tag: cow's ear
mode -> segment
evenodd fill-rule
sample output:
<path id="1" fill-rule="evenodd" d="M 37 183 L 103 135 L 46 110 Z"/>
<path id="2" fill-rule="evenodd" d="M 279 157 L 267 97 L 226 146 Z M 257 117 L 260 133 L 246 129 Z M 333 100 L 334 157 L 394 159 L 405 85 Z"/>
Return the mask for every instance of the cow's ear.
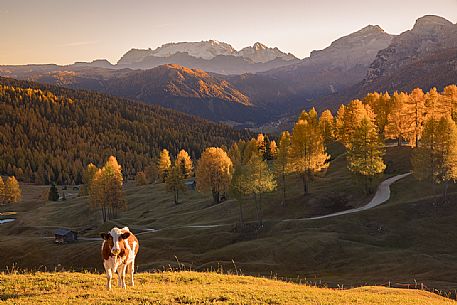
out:
<path id="1" fill-rule="evenodd" d="M 100 233 L 100 235 L 104 240 L 108 240 L 109 238 L 109 234 L 107 233 Z"/>
<path id="2" fill-rule="evenodd" d="M 130 235 L 130 232 L 126 232 L 121 235 L 121 236 L 123 239 L 127 239 Z"/>

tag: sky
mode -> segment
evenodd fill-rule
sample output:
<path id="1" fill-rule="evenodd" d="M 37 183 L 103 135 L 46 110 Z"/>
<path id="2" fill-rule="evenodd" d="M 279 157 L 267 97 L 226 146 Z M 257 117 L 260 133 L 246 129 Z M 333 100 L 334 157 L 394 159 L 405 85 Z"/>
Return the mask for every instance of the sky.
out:
<path id="1" fill-rule="evenodd" d="M 237 50 L 252 45 L 257 41 L 293 54 L 300 58 L 308 57 L 310 51 L 327 47 L 333 40 L 356 31 L 369 24 L 380 25 L 387 33 L 398 34 L 411 28 L 417 18 L 427 14 L 438 15 L 457 23 L 457 0 L 386 0 L 382 1 L 360 0 L 233 0 L 229 1 L 209 0 L 30 0 L 0 0 L 0 65 L 15 64 L 44 63 L 68 64 L 78 61 L 90 61 L 104 58 L 115 64 L 125 52 L 132 48 L 155 48 L 168 42 L 199 41 L 213 39 L 229 43 Z"/>

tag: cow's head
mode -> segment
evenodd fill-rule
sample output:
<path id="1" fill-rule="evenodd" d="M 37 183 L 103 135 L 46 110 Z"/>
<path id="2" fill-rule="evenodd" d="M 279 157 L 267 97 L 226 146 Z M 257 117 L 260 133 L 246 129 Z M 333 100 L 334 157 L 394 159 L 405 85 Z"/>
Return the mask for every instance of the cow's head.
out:
<path id="1" fill-rule="evenodd" d="M 125 249 L 125 245 L 124 242 L 120 242 L 124 239 L 126 239 L 130 236 L 130 232 L 123 232 L 119 229 L 116 227 L 107 233 L 101 233 L 101 237 L 104 239 L 105 245 L 107 245 L 111 251 L 112 255 L 118 255 L 122 252 L 121 251 Z"/>

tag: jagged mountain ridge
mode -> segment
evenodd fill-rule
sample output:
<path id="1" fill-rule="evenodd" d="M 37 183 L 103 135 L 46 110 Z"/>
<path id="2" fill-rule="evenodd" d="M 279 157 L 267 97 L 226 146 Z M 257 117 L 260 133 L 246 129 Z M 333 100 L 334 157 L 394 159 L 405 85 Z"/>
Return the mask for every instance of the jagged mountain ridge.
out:
<path id="1" fill-rule="evenodd" d="M 436 52 L 457 47 L 457 26 L 449 21 L 439 16 L 428 15 L 418 19 L 412 29 L 402 33 L 393 39 L 392 43 L 378 54 L 368 70 L 363 86 L 366 87 L 371 83 L 375 83 L 380 79 L 385 79 L 395 74 L 401 68 L 423 59 Z"/>
<path id="2" fill-rule="evenodd" d="M 191 68 L 201 69 L 210 72 L 222 74 L 233 74 L 254 73 L 264 71 L 298 62 L 300 60 L 290 53 L 285 53 L 276 48 L 270 48 L 258 42 L 251 47 L 247 47 L 237 52 L 230 44 L 213 40 L 208 41 L 169 43 L 155 49 L 132 49 L 123 55 L 115 66 L 117 68 L 150 69 L 165 64 L 177 64 Z"/>

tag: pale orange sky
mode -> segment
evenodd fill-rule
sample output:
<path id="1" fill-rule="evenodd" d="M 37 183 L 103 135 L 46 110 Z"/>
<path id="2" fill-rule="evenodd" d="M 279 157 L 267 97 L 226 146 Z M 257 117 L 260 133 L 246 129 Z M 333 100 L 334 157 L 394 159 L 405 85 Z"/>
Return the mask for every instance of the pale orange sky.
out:
<path id="1" fill-rule="evenodd" d="M 291 53 L 301 58 L 308 56 L 311 50 L 325 48 L 334 40 L 357 30 L 369 24 L 379 24 L 386 32 L 397 34 L 411 28 L 416 19 L 426 14 L 439 15 L 455 23 L 457 19 L 457 0 L 409 0 L 363 1 L 349 0 L 341 1 L 319 0 L 284 0 L 280 1 L 248 0 L 219 1 L 215 0 L 137 0 L 133 1 L 109 0 L 0 0 L 0 26 L 1 30 L 0 47 L 0 64 L 52 63 L 63 64 L 105 58 L 114 63 L 127 51 L 132 48 L 155 48 L 167 42 L 194 41 L 213 39 L 229 43 L 237 49 L 250 45 L 258 41 Z"/>

